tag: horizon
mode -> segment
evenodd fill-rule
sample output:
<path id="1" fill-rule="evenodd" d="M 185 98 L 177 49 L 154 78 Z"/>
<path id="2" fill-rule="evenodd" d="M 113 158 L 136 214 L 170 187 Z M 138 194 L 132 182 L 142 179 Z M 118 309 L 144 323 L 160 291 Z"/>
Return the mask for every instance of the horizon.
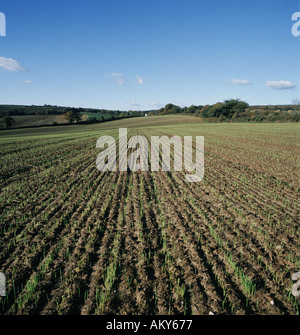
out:
<path id="1" fill-rule="evenodd" d="M 133 111 L 140 112 L 146 112 L 157 111 L 162 108 L 164 108 L 167 104 L 166 105 L 156 109 L 135 109 L 137 110 L 132 109 L 120 110 L 109 109 L 86 107 L 79 107 L 63 105 L 50 105 L 46 104 L 40 105 L 33 105 L 35 104 L 30 105 L 26 105 L 6 104 L 0 104 L 0 108 L 1 106 L 5 106 L 28 107 L 44 107 L 65 108 L 71 108 L 80 109 L 80 108 L 84 109 L 99 110 L 110 111 L 129 112 Z M 252 104 L 247 107 L 265 107 L 269 106 L 274 107 L 280 107 L 293 106 L 292 102 L 288 104 Z M 183 108 L 187 108 L 193 106 L 200 106 L 204 107 L 211 104 L 196 105 L 194 104 L 191 105 L 182 107 L 178 106 L 177 107 Z M 219 102 L 215 102 L 218 103 L 222 103 L 220 100 Z"/>
<path id="2" fill-rule="evenodd" d="M 299 98 L 300 38 L 292 35 L 293 14 L 300 11 L 300 0 L 281 1 L 246 1 L 231 0 L 226 2 L 214 0 L 209 2 L 190 0 L 143 1 L 133 0 L 71 1 L 44 3 L 34 0 L 28 4 L 18 0 L 13 1 L 3 0 L 0 6 L 0 11 L 6 17 L 6 36 L 0 36 L 0 99 L 2 105 L 43 106 L 41 105 L 127 111 L 140 111 L 157 110 L 169 103 L 182 107 L 211 104 L 230 99 L 241 99 L 251 106 L 290 105 L 295 98 Z"/>

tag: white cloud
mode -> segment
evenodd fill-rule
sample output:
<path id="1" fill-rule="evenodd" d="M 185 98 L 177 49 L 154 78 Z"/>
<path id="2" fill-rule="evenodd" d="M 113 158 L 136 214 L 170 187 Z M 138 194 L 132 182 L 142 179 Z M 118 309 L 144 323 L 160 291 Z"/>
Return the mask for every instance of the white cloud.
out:
<path id="1" fill-rule="evenodd" d="M 27 70 L 24 67 L 19 64 L 19 62 L 11 58 L 0 57 L 0 69 L 7 71 L 14 72 L 18 72 Z"/>
<path id="2" fill-rule="evenodd" d="M 229 81 L 233 84 L 240 85 L 251 85 L 251 82 L 250 81 L 245 79 L 242 80 L 234 78 Z"/>
<path id="3" fill-rule="evenodd" d="M 151 107 L 156 109 L 159 108 L 163 107 L 164 105 L 160 103 L 156 103 L 155 101 L 151 101 L 150 104 Z"/>
<path id="4" fill-rule="evenodd" d="M 286 81 L 280 80 L 282 81 L 268 81 L 266 82 L 266 86 L 271 89 L 279 90 L 292 89 L 296 88 L 297 86 L 290 81 Z"/>
<path id="5" fill-rule="evenodd" d="M 142 85 L 144 82 L 143 80 L 140 76 L 136 75 L 137 81 L 138 79 L 138 84 Z"/>
<path id="6" fill-rule="evenodd" d="M 122 73 L 114 72 L 113 72 L 108 75 L 105 77 L 112 79 L 112 81 L 116 83 L 117 85 L 122 86 L 132 85 L 137 84 L 141 85 L 144 84 L 144 80 L 139 75 L 135 75 L 137 81 L 128 81 L 124 76 Z"/>
<path id="7" fill-rule="evenodd" d="M 120 73 L 112 72 L 111 74 L 106 77 L 108 77 L 112 78 L 114 82 L 120 86 L 124 86 L 126 81 L 125 77 Z"/>
<path id="8" fill-rule="evenodd" d="M 137 107 L 141 107 L 140 106 L 138 103 L 131 101 L 133 102 L 128 102 L 129 105 Z"/>
<path id="9" fill-rule="evenodd" d="M 178 107 L 182 108 L 186 107 L 186 104 L 182 103 L 183 102 L 172 101 L 170 102 L 176 106 L 180 106 Z"/>
<path id="10" fill-rule="evenodd" d="M 32 81 L 30 80 L 23 80 L 23 83 L 26 84 L 32 84 Z"/>

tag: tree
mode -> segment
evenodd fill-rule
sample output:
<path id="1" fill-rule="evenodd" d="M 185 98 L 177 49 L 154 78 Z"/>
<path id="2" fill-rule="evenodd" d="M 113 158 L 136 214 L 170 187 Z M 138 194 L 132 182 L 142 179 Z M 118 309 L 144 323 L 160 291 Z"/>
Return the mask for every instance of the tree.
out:
<path id="1" fill-rule="evenodd" d="M 67 111 L 64 115 L 64 118 L 69 122 L 67 123 L 71 123 L 71 124 L 76 121 L 77 123 L 81 121 L 82 116 L 79 112 L 74 110 L 69 110 L 71 111 Z"/>
<path id="2" fill-rule="evenodd" d="M 294 108 L 294 110 L 299 110 L 300 108 L 300 99 L 298 98 L 296 98 L 292 100 L 292 104 Z"/>
<path id="3" fill-rule="evenodd" d="M 180 107 L 170 103 L 168 104 L 163 108 L 161 108 L 158 112 L 158 114 L 164 115 L 167 114 L 176 114 L 181 112 L 182 111 Z"/>
<path id="4" fill-rule="evenodd" d="M 231 119 L 233 116 L 237 116 L 244 112 L 249 105 L 245 102 L 238 99 L 228 99 L 230 100 L 225 100 L 223 103 L 219 102 L 213 105 L 207 105 L 203 107 L 198 111 L 197 111 L 196 115 L 205 118 L 216 118 L 220 121 L 227 119 Z"/>
<path id="5" fill-rule="evenodd" d="M 200 106 L 192 105 L 184 110 L 186 111 L 184 112 L 191 114 L 196 114 L 201 110 L 203 106 Z"/>
<path id="6" fill-rule="evenodd" d="M 9 116 L 4 116 L 6 117 L 2 118 L 3 123 L 5 127 L 9 129 L 10 128 L 12 127 L 15 122 L 15 119 L 13 117 Z"/>
<path id="7" fill-rule="evenodd" d="M 202 118 L 206 118 L 208 117 L 208 113 L 210 108 L 210 105 L 205 105 L 205 107 L 204 105 L 198 113 L 197 116 L 204 117 Z"/>
<path id="8" fill-rule="evenodd" d="M 225 100 L 223 104 L 222 113 L 225 117 L 230 118 L 232 118 L 233 115 L 237 116 L 242 113 L 245 112 L 246 109 L 249 105 L 245 102 L 238 99 L 228 99 L 230 100 Z"/>
<path id="9" fill-rule="evenodd" d="M 211 106 L 209 110 L 207 112 L 207 117 L 220 117 L 224 112 L 223 106 L 224 106 L 221 102 L 217 103 Z"/>

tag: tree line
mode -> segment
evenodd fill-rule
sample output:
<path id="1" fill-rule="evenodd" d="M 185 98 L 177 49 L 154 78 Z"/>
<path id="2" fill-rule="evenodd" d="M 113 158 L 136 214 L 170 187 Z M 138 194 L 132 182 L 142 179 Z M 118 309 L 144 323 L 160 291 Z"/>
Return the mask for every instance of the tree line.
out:
<path id="1" fill-rule="evenodd" d="M 207 122 L 300 122 L 300 99 L 294 99 L 291 105 L 263 105 L 251 106 L 246 102 L 239 99 L 229 99 L 210 105 L 192 105 L 188 107 L 181 107 L 170 103 L 160 109 L 143 111 L 128 111 L 97 109 L 76 107 L 66 107 L 46 105 L 40 106 L 34 106 L 0 105 L 0 121 L 5 128 L 11 128 L 16 120 L 12 117 L 22 115 L 64 115 L 65 120 L 70 124 L 75 123 L 87 123 L 102 122 L 121 118 L 145 116 L 145 114 L 150 115 L 186 114 L 196 116 L 201 118 Z M 81 120 L 84 114 L 88 114 L 88 119 L 85 121 Z"/>
<path id="2" fill-rule="evenodd" d="M 180 114 L 194 115 L 201 118 L 207 122 L 300 122 L 300 103 L 299 99 L 295 99 L 291 105 L 265 105 L 251 106 L 246 102 L 239 99 L 230 99 L 210 105 L 192 105 L 188 107 L 180 107 L 170 103 L 158 110 L 154 110 L 147 113 L 150 115 L 157 115 Z"/>

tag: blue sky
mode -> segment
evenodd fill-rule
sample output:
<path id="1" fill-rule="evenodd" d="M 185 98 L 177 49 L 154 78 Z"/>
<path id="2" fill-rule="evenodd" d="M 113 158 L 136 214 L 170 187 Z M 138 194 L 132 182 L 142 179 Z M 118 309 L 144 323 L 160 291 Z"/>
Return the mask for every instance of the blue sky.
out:
<path id="1" fill-rule="evenodd" d="M 251 104 L 290 104 L 296 97 L 300 98 L 300 38 L 292 35 L 291 30 L 294 23 L 291 19 L 293 12 L 300 12 L 300 0 L 294 0 L 134 0 L 1 0 L 0 11 L 6 15 L 6 37 L 0 37 L 0 104 L 53 105 L 129 110 L 147 110 L 171 103 L 179 105 L 210 104 L 230 98 L 239 98 Z"/>

